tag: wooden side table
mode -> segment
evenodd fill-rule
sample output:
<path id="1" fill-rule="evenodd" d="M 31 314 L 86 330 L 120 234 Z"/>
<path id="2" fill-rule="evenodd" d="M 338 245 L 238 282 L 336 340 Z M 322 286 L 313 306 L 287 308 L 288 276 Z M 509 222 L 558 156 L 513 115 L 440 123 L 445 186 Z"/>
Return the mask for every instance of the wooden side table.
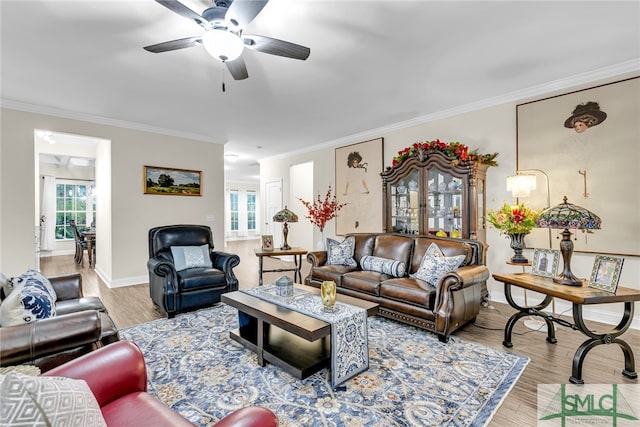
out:
<path id="1" fill-rule="evenodd" d="M 594 347 L 604 344 L 617 344 L 623 350 L 625 365 L 622 375 L 632 379 L 637 378 L 633 351 L 627 342 L 623 341 L 620 336 L 629 329 L 633 319 L 635 301 L 640 301 L 640 290 L 618 287 L 615 293 L 611 293 L 597 289 L 588 287 L 586 282 L 580 287 L 557 284 L 550 278 L 524 273 L 516 274 L 494 274 L 493 279 L 504 283 L 505 297 L 510 305 L 518 311 L 506 322 L 503 345 L 509 348 L 513 346 L 511 340 L 513 327 L 520 318 L 532 315 L 541 317 L 547 323 L 547 342 L 553 344 L 557 342 L 553 322 L 572 329 L 580 331 L 589 338 L 579 346 L 573 358 L 572 375 L 569 379 L 572 384 L 584 384 L 582 377 L 582 366 L 588 352 Z M 588 329 L 584 321 L 582 311 L 584 305 L 615 303 L 624 302 L 624 312 L 622 318 L 617 326 L 609 331 L 602 333 L 597 333 Z M 573 306 L 573 324 L 565 320 L 542 312 L 552 301 L 554 296 L 571 302 Z M 528 289 L 546 295 L 545 299 L 537 305 L 521 307 L 512 299 L 512 286 Z"/>
<path id="2" fill-rule="evenodd" d="M 299 247 L 292 247 L 291 249 L 285 250 L 280 249 L 266 250 L 259 248 L 254 249 L 256 255 L 259 259 L 259 286 L 263 286 L 263 272 L 281 272 L 294 271 L 294 283 L 302 283 L 301 272 L 302 260 L 302 256 L 308 253 L 308 251 Z M 263 267 L 263 257 L 276 257 L 278 256 L 293 256 L 295 268 L 286 268 L 265 270 Z"/>

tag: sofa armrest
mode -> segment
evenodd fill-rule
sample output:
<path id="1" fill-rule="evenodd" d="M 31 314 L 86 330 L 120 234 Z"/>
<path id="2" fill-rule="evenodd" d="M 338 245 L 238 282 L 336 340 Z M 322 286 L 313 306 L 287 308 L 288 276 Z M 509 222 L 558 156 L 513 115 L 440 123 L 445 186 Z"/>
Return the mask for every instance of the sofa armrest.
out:
<path id="1" fill-rule="evenodd" d="M 158 257 L 151 257 L 147 263 L 148 272 L 157 278 L 162 279 L 163 287 L 167 287 L 166 291 L 169 293 L 177 293 L 177 286 L 178 282 L 177 273 L 173 264 L 165 259 Z"/>
<path id="2" fill-rule="evenodd" d="M 214 425 L 216 427 L 278 427 L 278 419 L 272 411 L 263 407 L 252 406 L 237 410 L 226 416 Z"/>
<path id="3" fill-rule="evenodd" d="M 233 271 L 233 268 L 239 265 L 240 261 L 240 257 L 236 254 L 217 251 L 212 251 L 211 255 L 211 259 L 213 267 L 225 272 L 227 282 L 229 286 L 229 291 L 233 291 L 238 290 L 238 280 Z"/>
<path id="4" fill-rule="evenodd" d="M 312 266 L 313 267 L 317 267 L 325 265 L 327 260 L 327 252 L 325 251 L 313 251 L 307 253 L 307 260 Z"/>
<path id="5" fill-rule="evenodd" d="M 478 283 L 486 282 L 490 275 L 489 269 L 484 265 L 470 265 L 468 266 L 464 266 L 447 273 L 439 280 L 443 291 L 453 291 L 471 286 Z"/>
<path id="6" fill-rule="evenodd" d="M 31 362 L 38 358 L 95 343 L 99 341 L 101 336 L 101 320 L 97 311 L 83 311 L 35 321 L 25 324 L 4 327 L 0 328 L 0 365 L 5 366 Z"/>
<path id="7" fill-rule="evenodd" d="M 47 277 L 56 292 L 58 300 L 62 300 L 75 299 L 83 297 L 82 282 L 82 277 L 80 273 L 71 274 L 51 277 Z"/>
<path id="8" fill-rule="evenodd" d="M 147 385 L 147 376 L 143 354 L 135 344 L 129 341 L 119 341 L 82 356 L 57 367 L 43 374 L 47 376 L 59 376 L 85 380 L 96 398 L 100 408 L 121 397 L 132 393 L 146 391 Z"/>

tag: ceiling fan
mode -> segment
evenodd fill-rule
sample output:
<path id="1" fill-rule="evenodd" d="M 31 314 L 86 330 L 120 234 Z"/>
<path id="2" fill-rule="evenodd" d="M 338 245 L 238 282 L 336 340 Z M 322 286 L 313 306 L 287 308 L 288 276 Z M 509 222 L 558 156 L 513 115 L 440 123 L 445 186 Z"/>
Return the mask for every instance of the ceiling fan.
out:
<path id="1" fill-rule="evenodd" d="M 154 0 L 162 5 L 181 16 L 193 21 L 205 30 L 202 36 L 196 36 L 165 42 L 144 47 L 148 52 L 159 53 L 196 46 L 203 45 L 210 55 L 225 63 L 230 73 L 235 80 L 247 79 L 248 75 L 245 63 L 241 55 L 245 47 L 257 51 L 269 54 L 301 60 L 306 60 L 310 53 L 310 48 L 282 40 L 259 35 L 251 35 L 243 33 L 244 28 L 256 17 L 270 0 L 214 0 L 214 5 L 203 11 L 202 16 L 176 0 Z"/>

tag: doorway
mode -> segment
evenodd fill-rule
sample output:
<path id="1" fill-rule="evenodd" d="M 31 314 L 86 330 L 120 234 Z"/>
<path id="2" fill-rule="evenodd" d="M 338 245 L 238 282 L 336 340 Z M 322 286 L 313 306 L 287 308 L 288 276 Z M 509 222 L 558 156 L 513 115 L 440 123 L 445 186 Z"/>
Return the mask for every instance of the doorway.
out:
<path id="1" fill-rule="evenodd" d="M 37 177 L 35 192 L 36 196 L 35 205 L 36 228 L 35 235 L 35 266 L 39 267 L 40 257 L 73 254 L 75 250 L 75 241 L 70 233 L 66 233 L 70 220 L 74 219 L 78 225 L 93 226 L 99 216 L 98 206 L 105 205 L 109 202 L 99 190 L 102 178 L 98 172 L 98 164 L 102 154 L 110 150 L 101 150 L 102 144 L 110 144 L 110 141 L 93 137 L 55 132 L 43 129 L 34 129 L 34 138 L 35 168 Z M 105 208 L 102 212 L 109 212 Z"/>

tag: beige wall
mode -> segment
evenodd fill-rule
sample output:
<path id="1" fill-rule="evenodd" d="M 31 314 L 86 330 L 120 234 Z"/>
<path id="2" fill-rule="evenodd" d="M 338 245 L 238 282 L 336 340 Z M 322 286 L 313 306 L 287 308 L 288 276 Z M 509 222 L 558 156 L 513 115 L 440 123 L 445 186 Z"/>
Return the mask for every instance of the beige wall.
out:
<path id="1" fill-rule="evenodd" d="M 263 160 L 261 164 L 261 183 L 282 178 L 284 203 L 296 206 L 295 201 L 287 200 L 290 185 L 288 171 L 290 166 L 310 161 L 314 161 L 314 192 L 326 191 L 326 186 L 335 180 L 334 152 L 336 146 L 342 146 L 384 136 L 384 167 L 389 166 L 393 157 L 400 150 L 418 141 L 440 139 L 447 142 L 460 141 L 472 149 L 478 148 L 481 153 L 499 152 L 497 167 L 490 167 L 487 173 L 487 208 L 498 208 L 504 202 L 511 203 L 515 201 L 506 190 L 506 177 L 515 173 L 516 167 L 516 104 L 532 99 L 522 99 L 443 118 L 434 118 L 423 123 L 363 134 L 355 138 L 342 140 L 339 144 L 329 145 L 322 149 L 281 157 Z M 512 255 L 508 241 L 493 228 L 489 228 L 487 232 L 488 254 L 488 266 L 491 272 L 521 272 L 521 267 L 510 266 L 505 263 Z M 612 304 L 585 308 L 585 317 L 613 324 L 618 324 L 623 308 L 621 304 Z M 619 285 L 640 290 L 640 258 L 628 256 L 625 260 Z M 577 276 L 589 278 L 591 272 L 595 254 L 574 253 L 572 260 L 572 270 Z M 491 279 L 488 284 L 492 301 L 506 302 L 502 284 Z M 571 316 L 570 304 L 556 298 L 556 312 Z M 636 309 L 633 327 L 640 329 L 640 304 L 636 302 Z M 335 229 L 331 226 L 325 229 L 325 237 L 331 237 Z M 538 301 L 534 293 L 528 292 L 529 303 Z M 516 291 L 514 297 L 522 301 L 524 293 Z M 559 249 L 558 240 L 553 238 L 553 249 Z M 314 226 L 314 242 L 320 234 Z M 532 250 L 526 249 L 525 256 L 532 257 Z M 559 89 L 554 93 L 566 93 L 569 89 Z M 601 82 L 584 84 L 583 87 L 590 87 Z M 619 76 L 608 81 L 615 81 L 628 76 Z M 538 99 L 546 96 L 534 96 Z M 614 190 L 626 191 L 622 188 Z"/>
<path id="2" fill-rule="evenodd" d="M 108 140 L 111 144 L 101 144 L 97 149 L 96 178 L 100 196 L 109 200 L 98 205 L 98 255 L 96 269 L 108 285 L 115 286 L 142 283 L 148 280 L 146 265 L 148 257 L 147 235 L 148 229 L 157 225 L 184 223 L 206 224 L 212 226 L 216 247 L 223 247 L 224 188 L 223 145 L 87 122 L 7 109 L 1 109 L 2 124 L 0 144 L 0 270 L 8 276 L 21 273 L 28 267 L 34 265 L 34 233 L 36 222 L 36 210 L 34 128 L 99 138 Z M 144 165 L 160 166 L 199 170 L 203 171 L 202 197 L 191 197 L 144 195 L 142 191 L 142 170 Z M 207 215 L 214 215 L 216 220 L 213 224 L 206 221 Z"/>

